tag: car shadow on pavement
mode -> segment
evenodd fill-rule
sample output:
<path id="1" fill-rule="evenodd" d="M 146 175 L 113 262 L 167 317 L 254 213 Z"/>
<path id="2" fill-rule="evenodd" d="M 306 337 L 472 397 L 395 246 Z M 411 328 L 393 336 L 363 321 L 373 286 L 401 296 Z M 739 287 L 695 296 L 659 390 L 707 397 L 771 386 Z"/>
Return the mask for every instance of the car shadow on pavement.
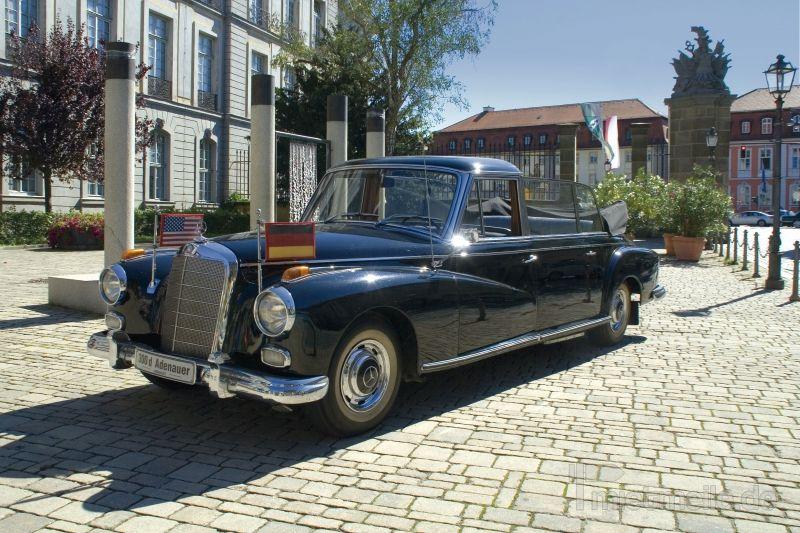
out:
<path id="1" fill-rule="evenodd" d="M 53 305 L 39 304 L 35 305 L 20 306 L 19 308 L 38 313 L 38 315 L 4 320 L 0 320 L 0 330 L 31 327 L 41 326 L 62 323 L 87 321 L 102 318 L 100 315 L 85 313 Z"/>
<path id="2" fill-rule="evenodd" d="M 367 434 L 338 440 L 315 430 L 301 413 L 284 413 L 260 402 L 240 399 L 217 400 L 204 389 L 166 391 L 154 386 L 136 386 L 12 411 L 0 414 L 0 478 L 0 485 L 18 486 L 36 491 L 38 482 L 47 485 L 46 495 L 32 495 L 15 503 L 35 502 L 37 498 L 60 496 L 79 501 L 85 510 L 99 512 L 134 509 L 246 483 L 265 484 L 270 474 L 292 478 L 293 470 L 284 470 L 302 462 L 341 457 L 352 446 L 492 397 L 493 402 L 515 397 L 516 388 L 608 355 L 626 344 L 645 342 L 645 336 L 630 335 L 618 346 L 598 349 L 582 338 L 507 354 L 459 369 L 433 375 L 424 382 L 404 384 L 392 415 L 380 426 Z"/>

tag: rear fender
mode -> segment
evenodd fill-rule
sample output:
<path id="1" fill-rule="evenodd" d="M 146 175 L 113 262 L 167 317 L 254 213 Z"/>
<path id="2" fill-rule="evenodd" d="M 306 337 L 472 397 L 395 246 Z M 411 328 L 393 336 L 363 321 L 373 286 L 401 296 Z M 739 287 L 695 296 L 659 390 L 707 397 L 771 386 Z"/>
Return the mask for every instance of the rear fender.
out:
<path id="1" fill-rule="evenodd" d="M 603 309 L 606 309 L 608 300 L 614 288 L 624 281 L 629 284 L 632 293 L 640 294 L 640 303 L 647 303 L 651 290 L 655 287 L 658 277 L 658 255 L 650 249 L 644 248 L 623 246 L 613 252 L 606 273 L 606 279 L 604 284 Z M 638 322 L 638 307 L 633 313 Z"/>

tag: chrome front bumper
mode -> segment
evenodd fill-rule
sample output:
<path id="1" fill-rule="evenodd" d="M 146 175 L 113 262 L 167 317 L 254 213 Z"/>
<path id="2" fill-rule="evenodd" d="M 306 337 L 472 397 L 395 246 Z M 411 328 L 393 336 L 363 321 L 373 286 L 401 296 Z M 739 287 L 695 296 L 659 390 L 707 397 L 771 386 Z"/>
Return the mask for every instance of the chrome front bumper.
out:
<path id="1" fill-rule="evenodd" d="M 666 294 L 666 289 L 664 286 L 660 285 L 656 285 L 656 287 L 652 290 L 650 299 L 655 300 L 663 298 Z"/>
<path id="2" fill-rule="evenodd" d="M 104 331 L 93 334 L 87 343 L 87 352 L 91 355 L 107 360 L 112 368 L 119 370 L 132 367 L 137 348 L 157 356 L 161 355 L 194 363 L 197 369 L 196 382 L 204 384 L 221 398 L 236 396 L 245 396 L 285 405 L 296 405 L 319 401 L 326 395 L 328 388 L 328 376 L 300 377 L 278 376 L 226 364 L 218 364 L 194 358 L 163 354 L 146 345 L 132 342 L 124 332 L 118 331 L 113 333 Z"/>

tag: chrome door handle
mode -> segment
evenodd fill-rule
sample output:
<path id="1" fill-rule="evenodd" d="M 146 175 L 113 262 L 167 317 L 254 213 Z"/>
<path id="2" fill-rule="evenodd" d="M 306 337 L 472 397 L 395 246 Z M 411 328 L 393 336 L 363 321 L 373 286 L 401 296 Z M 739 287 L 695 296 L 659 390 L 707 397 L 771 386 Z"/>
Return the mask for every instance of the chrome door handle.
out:
<path id="1" fill-rule="evenodd" d="M 523 260 L 522 262 L 525 264 L 529 264 L 537 261 L 538 259 L 538 255 L 534 254 L 530 254 L 528 258 Z"/>
<path id="2" fill-rule="evenodd" d="M 585 253 L 586 256 L 593 257 L 597 255 L 597 252 L 595 251 L 590 251 Z"/>

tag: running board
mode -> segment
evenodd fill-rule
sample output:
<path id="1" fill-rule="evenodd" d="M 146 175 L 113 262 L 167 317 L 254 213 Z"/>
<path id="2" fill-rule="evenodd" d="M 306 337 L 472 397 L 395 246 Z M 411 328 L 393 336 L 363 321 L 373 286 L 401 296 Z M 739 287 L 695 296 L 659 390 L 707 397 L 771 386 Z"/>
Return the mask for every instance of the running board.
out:
<path id="1" fill-rule="evenodd" d="M 575 322 L 554 329 L 541 332 L 529 333 L 475 350 L 446 360 L 424 363 L 421 368 L 421 373 L 427 373 L 456 367 L 505 353 L 540 344 L 553 342 L 576 336 L 590 329 L 606 324 L 610 321 L 610 317 L 601 317 L 603 318 L 592 319 Z"/>

